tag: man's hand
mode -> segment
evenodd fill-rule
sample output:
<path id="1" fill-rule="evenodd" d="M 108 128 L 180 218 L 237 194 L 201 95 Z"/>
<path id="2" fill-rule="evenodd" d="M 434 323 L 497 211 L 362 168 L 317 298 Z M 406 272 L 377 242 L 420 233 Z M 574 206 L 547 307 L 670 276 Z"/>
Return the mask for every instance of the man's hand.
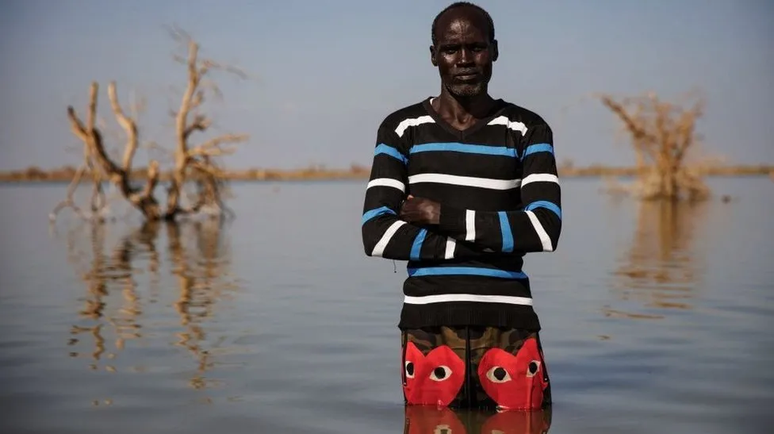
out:
<path id="1" fill-rule="evenodd" d="M 424 198 L 419 198 L 409 195 L 405 202 L 401 205 L 400 218 L 410 223 L 415 223 L 420 225 L 429 224 L 435 225 L 439 224 L 441 207 L 440 203 Z"/>

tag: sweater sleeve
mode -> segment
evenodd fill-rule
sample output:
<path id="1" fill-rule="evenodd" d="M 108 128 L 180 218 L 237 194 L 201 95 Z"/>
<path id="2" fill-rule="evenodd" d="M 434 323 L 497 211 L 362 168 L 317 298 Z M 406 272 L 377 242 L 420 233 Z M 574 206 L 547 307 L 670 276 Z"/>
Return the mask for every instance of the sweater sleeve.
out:
<path id="1" fill-rule="evenodd" d="M 523 174 L 520 187 L 523 208 L 518 210 L 498 211 L 483 211 L 457 208 L 441 205 L 439 232 L 461 240 L 472 242 L 483 248 L 499 252 L 552 252 L 557 248 L 562 226 L 561 199 L 561 191 L 558 179 L 552 132 L 550 127 L 545 123 L 530 127 L 524 138 L 520 156 L 523 169 Z"/>
<path id="2" fill-rule="evenodd" d="M 398 218 L 400 207 L 406 196 L 408 154 L 405 145 L 394 129 L 390 128 L 385 122 L 378 129 L 371 171 L 365 194 L 361 226 L 363 246 L 367 256 L 378 257 L 397 260 L 436 260 L 477 257 L 484 254 L 481 249 L 472 244 L 416 226 Z"/>

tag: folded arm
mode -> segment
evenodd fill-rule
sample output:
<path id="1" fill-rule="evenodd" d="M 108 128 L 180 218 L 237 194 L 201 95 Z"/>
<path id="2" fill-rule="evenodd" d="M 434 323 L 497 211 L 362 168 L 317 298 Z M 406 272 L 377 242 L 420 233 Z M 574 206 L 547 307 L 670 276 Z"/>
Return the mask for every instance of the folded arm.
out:
<path id="1" fill-rule="evenodd" d="M 362 222 L 362 238 L 365 254 L 369 256 L 400 260 L 438 260 L 481 256 L 483 252 L 470 243 L 460 242 L 452 237 L 438 234 L 410 223 L 399 218 L 400 207 L 406 196 L 407 174 L 407 152 L 396 132 L 383 124 L 378 131 L 371 172 L 365 195 Z"/>
<path id="2" fill-rule="evenodd" d="M 552 252 L 557 248 L 562 226 L 561 195 L 554 152 L 552 132 L 548 125 L 542 124 L 530 128 L 525 136 L 521 156 L 523 167 L 523 177 L 520 185 L 523 209 L 506 211 L 481 211 L 457 208 L 440 205 L 439 231 L 461 241 L 471 242 L 478 246 L 498 252 Z"/>

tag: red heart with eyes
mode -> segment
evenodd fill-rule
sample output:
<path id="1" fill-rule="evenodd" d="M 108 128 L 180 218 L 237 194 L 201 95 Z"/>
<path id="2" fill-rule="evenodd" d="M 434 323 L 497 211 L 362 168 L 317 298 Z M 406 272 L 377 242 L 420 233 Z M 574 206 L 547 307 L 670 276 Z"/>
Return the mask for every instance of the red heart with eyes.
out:
<path id="1" fill-rule="evenodd" d="M 528 338 L 515 356 L 499 348 L 493 348 L 487 351 L 482 358 L 478 368 L 478 375 L 483 389 L 502 409 L 525 410 L 540 409 L 543 399 L 543 392 L 547 385 L 543 375 L 542 358 L 539 351 L 536 339 Z"/>
<path id="2" fill-rule="evenodd" d="M 450 347 L 444 345 L 431 350 L 426 356 L 411 342 L 407 342 L 405 352 L 404 373 L 407 383 L 402 387 L 408 404 L 447 406 L 453 401 L 464 383 L 464 362 L 454 352 Z"/>

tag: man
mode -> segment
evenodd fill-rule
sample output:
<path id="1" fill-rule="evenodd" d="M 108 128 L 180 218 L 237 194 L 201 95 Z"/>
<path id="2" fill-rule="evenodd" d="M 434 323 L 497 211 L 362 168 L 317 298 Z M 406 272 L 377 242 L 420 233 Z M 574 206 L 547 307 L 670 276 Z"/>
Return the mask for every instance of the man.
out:
<path id="1" fill-rule="evenodd" d="M 499 56 L 492 19 L 484 9 L 464 1 L 446 7 L 433 21 L 431 59 L 441 78 L 441 94 L 395 111 L 384 119 L 378 130 L 371 174 L 365 195 L 362 234 L 366 255 L 408 261 L 408 276 L 403 287 L 405 297 L 400 319 L 403 370 L 402 379 L 405 403 L 437 406 L 536 410 L 551 403 L 548 376 L 538 335 L 541 326 L 533 309 L 529 279 L 521 269 L 525 252 L 554 252 L 561 230 L 561 194 L 557 176 L 551 128 L 538 114 L 487 94 L 493 64 Z"/>

